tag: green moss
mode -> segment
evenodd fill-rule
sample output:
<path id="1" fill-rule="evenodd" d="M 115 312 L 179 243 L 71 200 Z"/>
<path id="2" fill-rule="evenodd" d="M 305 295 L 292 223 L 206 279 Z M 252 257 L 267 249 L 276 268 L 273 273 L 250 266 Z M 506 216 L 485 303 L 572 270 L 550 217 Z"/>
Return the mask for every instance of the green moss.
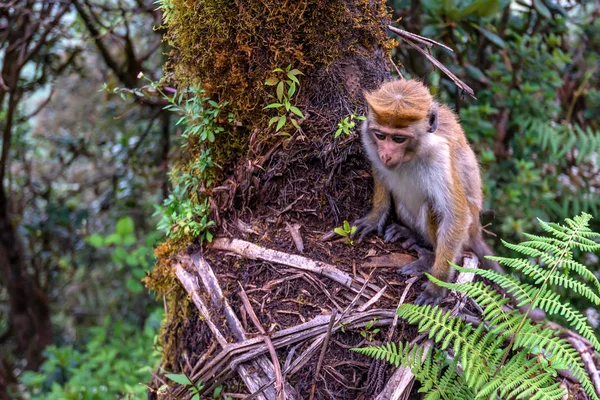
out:
<path id="1" fill-rule="evenodd" d="M 339 0 L 314 0 L 283 2 L 276 0 L 242 0 L 238 1 L 216 0 L 173 0 L 173 13 L 167 24 L 168 30 L 167 38 L 175 50 L 168 67 L 179 83 L 184 85 L 200 82 L 205 90 L 222 101 L 228 101 L 244 126 L 253 127 L 264 121 L 262 107 L 270 103 L 271 92 L 263 85 L 273 69 L 291 64 L 309 76 L 314 69 L 329 65 L 363 48 L 369 51 L 373 46 L 388 47 L 388 40 L 383 23 L 388 15 L 384 1 L 361 0 L 350 2 Z"/>

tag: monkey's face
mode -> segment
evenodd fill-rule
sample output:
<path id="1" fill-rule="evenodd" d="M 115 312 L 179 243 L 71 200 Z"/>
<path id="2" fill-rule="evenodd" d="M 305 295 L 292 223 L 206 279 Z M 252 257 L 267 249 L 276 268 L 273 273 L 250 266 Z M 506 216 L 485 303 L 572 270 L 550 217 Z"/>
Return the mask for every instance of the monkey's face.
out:
<path id="1" fill-rule="evenodd" d="M 397 168 L 404 163 L 410 161 L 414 155 L 414 140 L 415 132 L 414 127 L 407 127 L 393 128 L 382 126 L 371 122 L 369 129 L 369 134 L 372 142 L 376 147 L 379 158 L 385 167 L 391 170 Z"/>

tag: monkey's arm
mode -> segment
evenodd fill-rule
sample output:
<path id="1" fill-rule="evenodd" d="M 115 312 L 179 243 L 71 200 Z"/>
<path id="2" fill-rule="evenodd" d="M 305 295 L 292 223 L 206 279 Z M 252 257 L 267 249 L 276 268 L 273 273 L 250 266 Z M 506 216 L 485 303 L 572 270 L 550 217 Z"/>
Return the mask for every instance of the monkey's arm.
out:
<path id="1" fill-rule="evenodd" d="M 379 235 L 383 236 L 384 229 L 390 213 L 392 205 L 391 194 L 385 186 L 383 182 L 379 179 L 376 173 L 373 173 L 374 183 L 374 192 L 372 209 L 366 216 L 355 221 L 354 224 L 357 228 L 353 236 L 359 235 L 359 241 L 362 241 L 366 235 L 373 231 L 377 231 Z"/>

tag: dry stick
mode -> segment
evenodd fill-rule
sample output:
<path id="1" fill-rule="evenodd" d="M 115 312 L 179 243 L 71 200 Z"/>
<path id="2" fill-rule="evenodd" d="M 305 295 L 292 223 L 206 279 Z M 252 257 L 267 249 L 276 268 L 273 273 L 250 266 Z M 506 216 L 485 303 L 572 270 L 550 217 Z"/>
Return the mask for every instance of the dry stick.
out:
<path id="1" fill-rule="evenodd" d="M 325 276 L 358 293 L 362 279 L 355 280 L 348 274 L 329 264 L 304 257 L 262 247 L 252 243 L 240 239 L 228 238 L 216 238 L 210 245 L 211 248 L 218 250 L 231 251 L 253 260 L 263 260 L 311 272 Z M 369 284 L 369 288 L 373 293 L 362 295 L 369 298 L 374 294 L 378 292 L 381 288 L 373 284 Z"/>
<path id="2" fill-rule="evenodd" d="M 415 378 L 410 369 L 406 367 L 399 367 L 388 381 L 382 392 L 381 391 L 375 400 L 398 400 L 404 398 L 409 395 Z M 474 278 L 474 273 L 459 273 L 456 280 L 457 283 L 462 283 L 471 282 Z M 478 262 L 478 258 L 474 257 L 464 257 L 463 266 L 470 268 L 477 268 Z M 409 289 L 416 280 L 413 277 L 409 282 L 403 293 L 399 303 L 398 308 L 402 305 Z M 433 345 L 432 341 L 428 340 L 422 345 L 424 349 L 423 360 Z M 391 326 L 395 327 L 397 320 L 397 313 Z M 388 333 L 388 342 L 394 330 L 390 329 Z M 427 335 L 424 333 L 417 337 L 420 340 Z M 464 306 L 464 302 L 461 303 L 460 309 Z"/>
<path id="3" fill-rule="evenodd" d="M 568 337 L 567 339 L 571 344 L 580 354 L 582 360 L 590 378 L 594 384 L 595 389 L 598 396 L 600 396 L 600 373 L 597 368 L 595 364 L 593 359 L 593 355 L 591 354 L 588 346 L 586 346 L 584 342 L 574 337 Z"/>
<path id="4" fill-rule="evenodd" d="M 457 77 L 443 65 L 443 64 L 430 54 L 421 48 L 417 43 L 427 46 L 428 48 L 434 45 L 443 47 L 452 51 L 449 47 L 441 44 L 430 39 L 426 38 L 389 26 L 388 29 L 398 35 L 400 39 L 422 54 L 438 68 L 443 72 L 462 90 L 474 98 L 475 98 L 473 89 L 471 88 Z"/>
<path id="5" fill-rule="evenodd" d="M 228 343 L 216 325 L 212 320 L 210 314 L 199 293 L 200 291 L 196 277 L 185 270 L 181 262 L 176 262 L 174 266 L 176 275 L 198 309 L 201 315 L 216 339 L 222 347 L 226 347 Z M 240 365 L 237 369 L 240 376 L 248 388 L 260 387 L 260 379 L 256 373 L 246 366 Z M 182 396 L 185 392 L 185 387 L 175 391 L 175 395 Z M 192 381 L 198 382 L 192 378 Z M 265 398 L 263 395 L 261 399 Z"/>
<path id="6" fill-rule="evenodd" d="M 277 400 L 285 400 L 283 389 L 283 381 L 279 361 L 274 347 L 270 339 L 255 313 L 251 305 L 248 297 L 241 284 L 238 282 L 240 289 L 240 297 L 251 319 L 255 326 L 260 332 L 267 347 L 268 347 L 274 368 L 276 384 L 276 394 Z"/>
<path id="7" fill-rule="evenodd" d="M 416 41 L 428 47 L 437 46 L 441 47 L 451 52 L 454 52 L 453 49 L 447 46 L 442 43 L 436 41 L 429 38 L 418 35 L 392 26 L 388 26 L 388 29 L 393 32 L 402 37 L 407 37 L 411 40 Z"/>
<path id="8" fill-rule="evenodd" d="M 321 369 L 322 364 L 332 332 L 332 330 L 337 314 L 337 310 L 334 309 L 330 319 L 327 332 L 324 339 L 320 354 L 315 371 L 311 387 L 311 391 L 310 395 L 309 400 L 313 400 L 316 387 L 317 380 Z"/>
<path id="9" fill-rule="evenodd" d="M 210 295 L 213 305 L 225 315 L 228 326 L 234 334 L 239 343 L 247 339 L 245 331 L 235 313 L 225 298 L 219 285 L 219 283 L 211 267 L 205 259 L 198 253 L 195 253 L 190 256 L 194 264 L 204 286 Z M 251 392 L 256 390 L 271 379 L 275 377 L 275 367 L 266 356 L 262 355 L 253 360 L 256 365 L 257 370 L 263 372 L 266 377 L 261 377 L 260 382 L 252 388 L 249 388 Z M 295 399 L 300 397 L 295 389 L 286 382 L 284 386 L 285 399 Z M 270 398 L 275 398 L 276 394 L 274 390 L 268 389 L 265 394 Z"/>

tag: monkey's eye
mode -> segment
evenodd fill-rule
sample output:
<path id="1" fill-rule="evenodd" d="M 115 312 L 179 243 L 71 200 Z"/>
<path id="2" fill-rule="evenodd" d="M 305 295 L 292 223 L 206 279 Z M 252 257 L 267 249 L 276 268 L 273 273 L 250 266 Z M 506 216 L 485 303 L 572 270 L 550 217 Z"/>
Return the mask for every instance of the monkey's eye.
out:
<path id="1" fill-rule="evenodd" d="M 381 133 L 377 132 L 374 132 L 374 134 L 377 139 L 381 141 L 385 140 L 385 135 Z"/>
<path id="2" fill-rule="evenodd" d="M 405 142 L 407 138 L 408 137 L 402 136 L 394 136 L 392 139 L 394 142 L 400 144 Z"/>

